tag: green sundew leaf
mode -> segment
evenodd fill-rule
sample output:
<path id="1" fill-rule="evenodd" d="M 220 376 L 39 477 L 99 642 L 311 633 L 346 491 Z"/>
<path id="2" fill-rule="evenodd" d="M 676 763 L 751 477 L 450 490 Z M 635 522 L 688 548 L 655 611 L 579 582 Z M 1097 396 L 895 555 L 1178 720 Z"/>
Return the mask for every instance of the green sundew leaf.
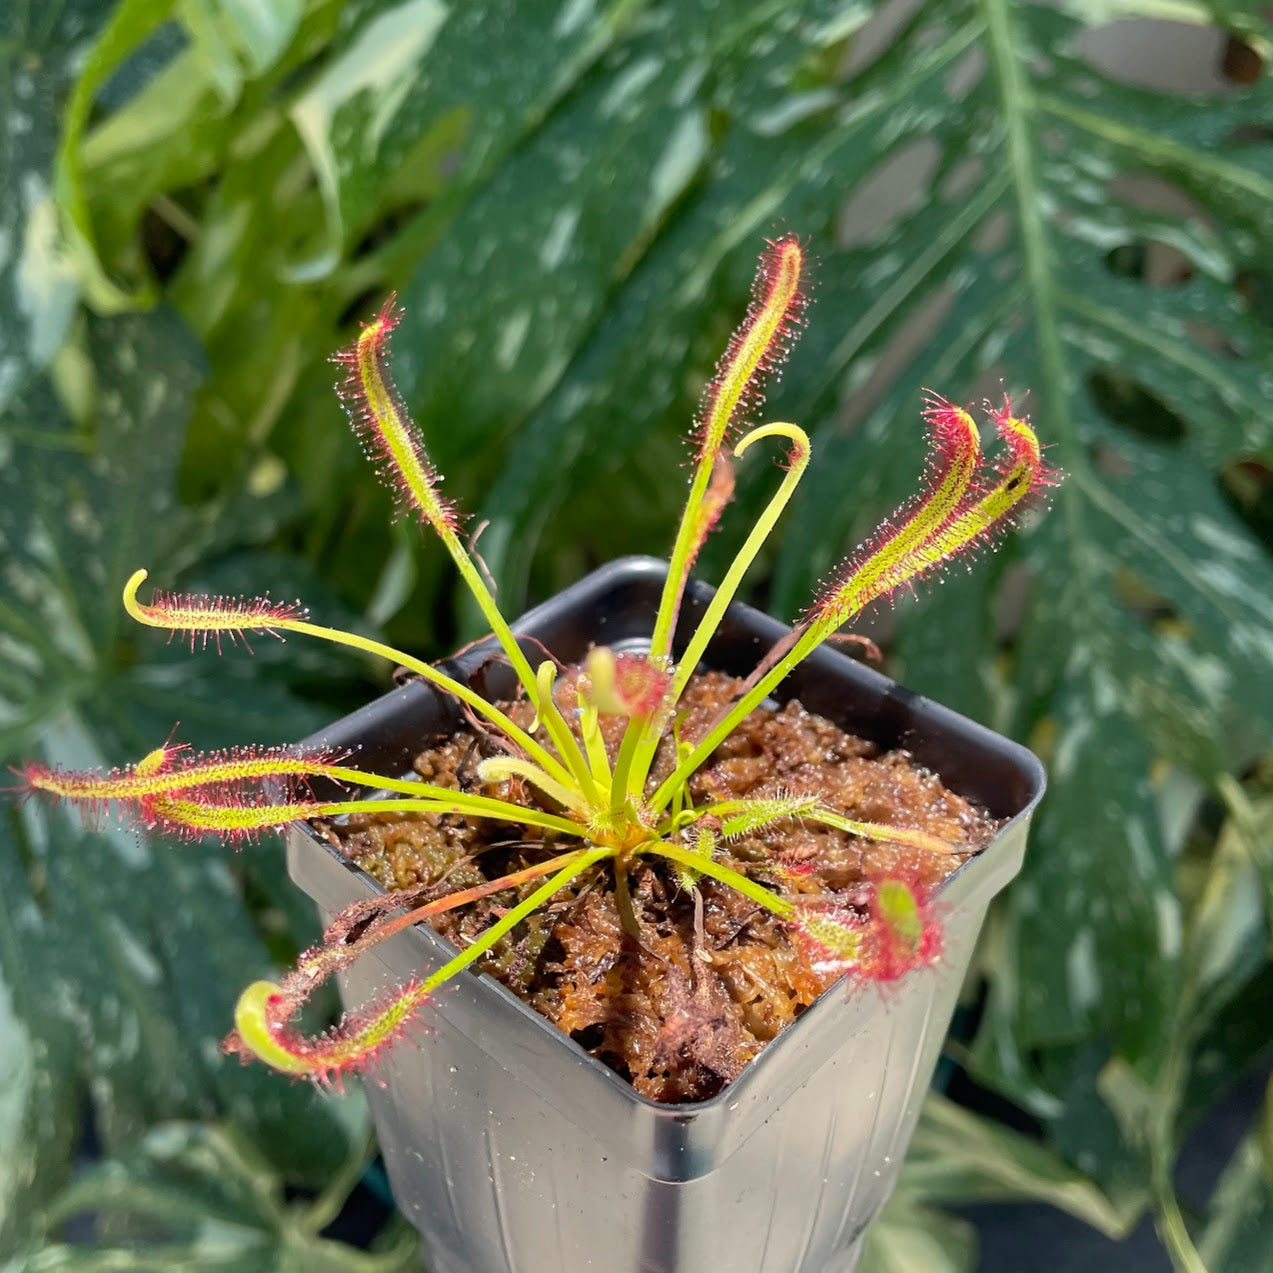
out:
<path id="1" fill-rule="evenodd" d="M 1057 700 L 1056 735 L 1049 757 L 1049 799 L 1038 815 L 1036 845 L 1005 905 L 1005 958 L 1014 961 L 1016 976 L 995 983 L 982 1057 L 988 1064 L 997 1047 L 990 1041 L 1008 1020 L 1014 1038 L 1038 1044 L 1064 1044 L 1095 1035 L 1112 1034 L 1125 1056 L 1150 1068 L 1161 1059 L 1178 982 L 1182 924 L 1168 855 L 1148 774 L 1151 757 L 1138 730 L 1123 709 L 1115 686 L 1105 682 L 1095 646 L 1075 644 Z"/>
<path id="2" fill-rule="evenodd" d="M 1273 1249 L 1273 1169 L 1268 1156 L 1267 1144 L 1262 1148 L 1259 1133 L 1253 1132 L 1243 1140 L 1225 1170 L 1209 1204 L 1204 1226 L 1197 1242 L 1198 1250 L 1210 1273 L 1256 1273 L 1267 1267 L 1269 1251 Z M 1267 1123 L 1273 1098 L 1266 1098 L 1263 1116 Z"/>
<path id="3" fill-rule="evenodd" d="M 969 1222 L 920 1204 L 904 1189 L 900 1187 L 868 1230 L 859 1273 L 972 1273 L 976 1266 L 977 1246 L 975 1230 Z"/>
<path id="4" fill-rule="evenodd" d="M 48 1213 L 48 1230 L 74 1216 L 93 1216 L 102 1235 L 94 1241 L 72 1245 L 49 1241 L 31 1252 L 24 1267 L 32 1273 L 97 1273 L 126 1267 L 137 1272 L 180 1269 L 193 1273 L 256 1273 L 267 1268 L 282 1273 L 393 1273 L 416 1266 L 415 1237 L 398 1221 L 379 1251 L 367 1252 L 319 1236 L 332 1197 L 311 1206 L 286 1201 L 283 1178 L 233 1126 L 173 1122 L 156 1126 L 133 1146 L 87 1171 L 57 1197 Z M 347 1169 L 337 1187 L 351 1186 L 357 1177 Z M 348 1165 L 356 1170 L 364 1157 L 359 1150 Z M 106 1237 L 122 1230 L 128 1237 Z"/>

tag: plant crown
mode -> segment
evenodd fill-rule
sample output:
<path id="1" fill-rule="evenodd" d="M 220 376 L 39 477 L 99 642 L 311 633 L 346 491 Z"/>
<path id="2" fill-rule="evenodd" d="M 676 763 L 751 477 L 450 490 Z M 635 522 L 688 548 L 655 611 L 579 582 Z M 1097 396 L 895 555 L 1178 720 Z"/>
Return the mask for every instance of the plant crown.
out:
<path id="1" fill-rule="evenodd" d="M 870 603 L 992 540 L 1014 521 L 1030 496 L 1054 482 L 1033 431 L 1007 400 L 988 414 L 1001 442 L 1000 459 L 984 464 L 978 428 L 969 412 L 931 394 L 924 407 L 931 448 L 922 488 L 833 573 L 791 633 L 764 657 L 735 699 L 695 738 L 680 737 L 676 707 L 736 592 L 809 465 L 810 440 L 795 423 L 748 424 L 762 406 L 765 377 L 777 368 L 803 324 L 805 255 L 801 241 L 789 234 L 769 243 L 760 261 L 748 314 L 717 365 L 695 424 L 693 474 L 646 656 L 593 648 L 574 687 L 558 683 L 558 667 L 550 658 L 532 666 L 460 533 L 459 512 L 439 494 L 440 480 L 388 374 L 388 340 L 400 317 L 392 298 L 335 361 L 346 371 L 339 389 L 361 443 L 404 510 L 432 528 L 455 563 L 536 714 L 527 728 L 471 688 L 421 660 L 364 636 L 317 625 L 298 603 L 153 592 L 148 603 L 139 596 L 147 571 L 137 570 L 124 587 L 124 606 L 136 621 L 205 644 L 298 633 L 389 659 L 456 699 L 502 737 L 505 753 L 480 762 L 479 775 L 510 798 L 478 795 L 351 767 L 347 757 L 313 750 L 244 748 L 196 756 L 172 744 L 109 774 L 26 767 L 23 786 L 97 810 L 110 806 L 130 811 L 142 824 L 187 838 L 213 833 L 235 842 L 301 821 L 362 811 L 452 814 L 556 832 L 553 857 L 495 880 L 413 906 L 425 889 L 392 892 L 350 907 L 280 981 L 258 981 L 242 992 L 225 1048 L 292 1074 L 328 1082 L 367 1064 L 400 1035 L 430 996 L 560 891 L 603 870 L 611 873 L 624 927 L 639 938 L 626 880 L 637 860 L 662 861 L 687 891 L 707 875 L 780 918 L 815 967 L 885 982 L 938 958 L 941 932 L 930 899 L 902 870 L 869 882 L 852 906 L 790 888 L 798 873 L 776 861 L 756 879 L 716 858 L 722 842 L 788 819 L 801 819 L 924 853 L 950 853 L 953 846 L 920 831 L 853 820 L 800 793 L 694 805 L 688 780 L 791 670 Z M 319 1036 L 305 1037 L 292 1023 L 317 986 L 387 937 L 441 913 L 539 880 L 538 885 L 436 973 L 400 987 Z M 676 658 L 673 645 L 684 591 L 700 549 L 732 494 L 734 463 L 764 440 L 784 444 L 783 477 Z M 390 796 L 318 800 L 309 786 L 317 778 Z M 659 742 L 670 733 L 678 763 L 656 787 L 649 777 Z M 613 756 L 601 738 L 602 715 L 625 717 L 621 742 Z M 512 798 L 528 785 L 538 794 L 532 805 Z"/>

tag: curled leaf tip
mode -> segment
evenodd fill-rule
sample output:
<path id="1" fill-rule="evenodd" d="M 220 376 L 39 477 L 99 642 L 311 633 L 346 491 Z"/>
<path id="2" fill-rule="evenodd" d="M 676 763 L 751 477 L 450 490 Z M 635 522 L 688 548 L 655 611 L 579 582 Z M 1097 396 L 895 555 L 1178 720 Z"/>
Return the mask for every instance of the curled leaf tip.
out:
<path id="1" fill-rule="evenodd" d="M 997 469 L 1002 475 L 1009 476 L 1019 466 L 1033 493 L 1057 486 L 1064 479 L 1062 471 L 1047 465 L 1043 458 L 1042 448 L 1027 416 L 1017 414 L 1010 398 L 1005 394 L 1002 403 L 998 408 L 989 403 L 985 404 L 988 415 L 1005 447 Z"/>
<path id="2" fill-rule="evenodd" d="M 968 410 L 951 402 L 933 390 L 924 389 L 922 415 L 929 429 L 932 454 L 957 456 L 967 449 L 979 452 L 979 432 L 975 421 Z"/>
<path id="3" fill-rule="evenodd" d="M 455 505 L 440 495 L 441 478 L 428 457 L 421 434 L 409 416 L 388 370 L 388 339 L 403 317 L 394 295 L 390 295 L 373 321 L 365 324 L 357 339 L 330 359 L 346 371 L 337 388 L 359 441 L 383 483 L 391 490 L 401 510 L 411 510 L 445 538 L 454 535 L 461 523 Z"/>
<path id="4" fill-rule="evenodd" d="M 913 970 L 938 963 L 942 949 L 942 928 L 926 892 L 909 880 L 892 875 L 873 881 L 851 905 L 819 899 L 796 899 L 789 923 L 793 941 L 816 971 L 850 975 L 860 981 L 890 984 Z"/>
<path id="5" fill-rule="evenodd" d="M 147 576 L 146 570 L 138 570 L 130 577 L 123 594 L 123 603 L 128 615 L 143 625 L 168 630 L 171 636 L 181 632 L 189 634 L 191 650 L 198 641 L 205 649 L 210 640 L 220 653 L 222 635 L 232 643 L 240 642 L 250 651 L 247 633 L 262 633 L 282 640 L 281 630 L 308 620 L 308 611 L 298 602 L 279 602 L 266 597 L 232 597 L 202 594 L 181 594 L 155 589 L 149 603 L 141 602 L 138 593 Z"/>
<path id="6" fill-rule="evenodd" d="M 414 1014 L 428 997 L 420 983 L 413 981 L 391 993 L 383 1002 L 345 1020 L 330 1030 L 309 1038 L 292 1029 L 290 1023 L 304 998 L 270 981 L 257 981 L 241 994 L 235 1013 L 235 1029 L 223 1042 L 222 1051 L 249 1059 L 258 1059 L 282 1072 L 326 1084 L 337 1084 L 344 1075 L 365 1070 L 387 1047 L 403 1034 Z"/>

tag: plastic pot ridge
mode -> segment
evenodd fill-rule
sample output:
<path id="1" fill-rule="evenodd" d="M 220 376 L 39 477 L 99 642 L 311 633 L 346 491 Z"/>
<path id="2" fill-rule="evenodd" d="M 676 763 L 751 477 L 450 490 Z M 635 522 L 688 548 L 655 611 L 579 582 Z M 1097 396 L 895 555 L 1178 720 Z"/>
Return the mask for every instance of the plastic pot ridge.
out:
<path id="1" fill-rule="evenodd" d="M 824 646 L 790 676 L 779 693 L 886 747 L 904 745 L 951 788 L 1008 820 L 985 850 L 954 874 L 942 890 L 946 939 L 942 963 L 899 982 L 886 996 L 837 983 L 711 1101 L 676 1106 L 651 1103 L 491 978 L 468 972 L 446 986 L 426 1010 L 427 1025 L 391 1048 L 365 1086 L 399 1209 L 421 1230 L 429 1273 L 698 1273 L 708 1267 L 736 1273 L 852 1273 L 864 1235 L 895 1183 L 989 901 L 1021 868 L 1028 824 L 1046 781 L 1039 761 L 1023 748 Z M 667 564 L 650 558 L 626 558 L 604 566 L 513 625 L 569 663 L 595 642 L 629 649 L 648 638 Z M 458 719 L 451 703 L 417 682 L 379 698 L 310 741 L 358 749 L 358 763 L 387 773 L 408 771 L 414 754 Z M 423 924 L 384 943 L 346 973 L 341 992 L 356 1006 L 396 983 L 439 966 L 453 949 Z M 328 916 L 381 887 L 305 827 L 288 834 L 290 874 Z M 734 604 L 704 662 L 743 675 L 787 628 L 753 609 Z M 478 646 L 450 665 L 451 674 L 473 676 L 488 653 Z M 709 590 L 696 586 L 688 596 L 684 626 L 691 630 Z M 484 689 L 499 694 L 504 668 L 491 668 Z"/>

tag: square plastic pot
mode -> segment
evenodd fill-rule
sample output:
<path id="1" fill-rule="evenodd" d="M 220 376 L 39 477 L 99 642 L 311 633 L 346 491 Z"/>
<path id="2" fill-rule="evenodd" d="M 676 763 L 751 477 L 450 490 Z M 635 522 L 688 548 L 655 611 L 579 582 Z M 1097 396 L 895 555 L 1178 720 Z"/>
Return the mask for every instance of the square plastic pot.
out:
<path id="1" fill-rule="evenodd" d="M 865 1233 L 895 1183 L 988 903 L 1021 868 L 1029 819 L 1045 787 L 1044 769 L 1030 752 L 824 646 L 789 678 L 780 693 L 887 748 L 903 746 L 954 790 L 1008 821 L 985 849 L 944 885 L 945 945 L 942 963 L 904 979 L 885 994 L 836 983 L 714 1099 L 668 1106 L 648 1101 L 493 979 L 469 971 L 447 985 L 424 1011 L 428 1024 L 392 1047 L 365 1085 L 398 1207 L 421 1232 L 429 1273 L 698 1273 L 709 1268 L 738 1273 L 851 1273 Z M 580 659 L 593 642 L 631 649 L 649 638 L 666 564 L 646 557 L 612 562 L 515 623 L 566 662 Z M 458 719 L 450 702 L 416 682 L 396 690 L 332 726 L 312 741 L 359 749 L 354 763 L 388 773 L 409 773 L 413 756 Z M 454 950 L 422 925 L 401 933 L 364 958 L 343 978 L 342 993 L 353 1007 L 440 965 Z M 289 834 L 289 872 L 328 917 L 381 887 L 305 827 Z M 755 610 L 735 604 L 705 660 L 709 666 L 744 675 L 787 628 Z M 453 675 L 472 676 L 487 659 L 481 646 L 447 666 Z M 682 627 L 691 630 L 708 589 L 691 590 Z M 488 667 L 483 692 L 508 692 L 503 669 Z"/>

